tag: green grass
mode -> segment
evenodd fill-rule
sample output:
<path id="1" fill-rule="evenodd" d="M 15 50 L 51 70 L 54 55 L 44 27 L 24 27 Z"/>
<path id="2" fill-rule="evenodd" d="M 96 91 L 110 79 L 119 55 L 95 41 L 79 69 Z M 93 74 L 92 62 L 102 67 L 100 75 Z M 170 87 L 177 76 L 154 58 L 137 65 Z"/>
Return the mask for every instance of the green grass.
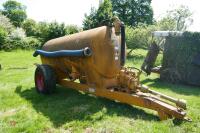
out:
<path id="1" fill-rule="evenodd" d="M 32 55 L 33 51 L 24 51 L 19 50 L 12 52 L 0 52 L 0 63 L 3 68 L 0 72 L 0 133 L 25 132 L 53 132 L 83 132 L 92 130 L 94 132 L 131 132 L 139 132 L 150 133 L 155 132 L 162 133 L 175 132 L 173 133 L 196 132 L 200 132 L 200 88 L 181 85 L 175 85 L 159 81 L 158 75 L 152 75 L 148 77 L 142 74 L 142 83 L 147 85 L 152 89 L 177 98 L 181 98 L 187 100 L 188 110 L 188 117 L 192 118 L 194 122 L 173 122 L 173 120 L 160 121 L 157 116 L 156 112 L 146 109 L 134 106 L 132 106 L 116 102 L 82 93 L 74 90 L 58 87 L 57 86 L 56 93 L 49 96 L 40 95 L 36 93 L 34 86 L 34 81 L 33 79 L 35 66 L 32 64 L 40 62 L 39 58 L 33 58 Z M 127 66 L 134 66 L 139 68 L 147 51 L 137 49 L 127 61 Z"/>

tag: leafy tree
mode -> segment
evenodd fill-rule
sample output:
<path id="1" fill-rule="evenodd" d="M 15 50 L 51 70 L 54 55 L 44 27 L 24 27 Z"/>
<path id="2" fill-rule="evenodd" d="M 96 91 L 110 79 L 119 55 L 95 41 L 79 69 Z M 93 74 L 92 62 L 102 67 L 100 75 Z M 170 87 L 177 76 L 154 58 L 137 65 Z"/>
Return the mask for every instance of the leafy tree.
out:
<path id="1" fill-rule="evenodd" d="M 97 26 L 96 22 L 97 24 L 96 20 L 96 16 L 97 12 L 95 8 L 91 8 L 90 14 L 89 15 L 85 14 L 85 18 L 83 22 L 83 29 L 86 30 L 96 27 L 97 27 L 96 24 Z"/>
<path id="2" fill-rule="evenodd" d="M 22 27 L 25 31 L 27 36 L 36 36 L 37 32 L 38 32 L 37 29 L 37 23 L 32 19 L 27 19 L 23 22 Z"/>
<path id="3" fill-rule="evenodd" d="M 49 23 L 45 22 L 39 22 L 37 26 L 38 34 L 38 35 L 42 34 L 46 34 L 47 31 L 48 33 Z"/>
<path id="4" fill-rule="evenodd" d="M 9 18 L 8 18 L 0 13 L 0 27 L 4 29 L 9 33 L 14 30 L 14 27 L 10 21 Z"/>
<path id="5" fill-rule="evenodd" d="M 56 22 L 53 22 L 49 24 L 48 35 L 46 39 L 46 41 L 52 39 L 57 38 L 63 36 L 67 35 L 66 34 L 65 29 L 65 24 L 64 23 L 60 24 Z"/>
<path id="6" fill-rule="evenodd" d="M 39 39 L 40 39 L 43 44 L 46 40 L 47 42 L 49 28 L 49 24 L 46 22 L 40 22 L 37 24 L 36 31 L 37 31 L 35 36 Z"/>
<path id="7" fill-rule="evenodd" d="M 75 25 L 67 25 L 65 28 L 65 33 L 68 35 L 76 33 L 80 31 L 79 27 Z"/>
<path id="8" fill-rule="evenodd" d="M 192 17 L 192 13 L 187 6 L 184 6 L 182 4 L 179 8 L 168 11 L 168 14 L 167 14 L 169 18 L 171 18 L 175 21 L 176 25 L 176 30 L 179 31 L 184 31 L 193 23 L 193 19 L 190 17 Z"/>
<path id="9" fill-rule="evenodd" d="M 39 22 L 36 27 L 37 27 L 36 30 L 37 31 L 35 37 L 39 38 L 40 39 L 42 43 L 44 43 L 49 40 L 52 39 L 60 37 L 66 35 L 65 23 L 64 25 L 64 23 L 60 24 L 59 23 L 55 21 L 55 22 L 50 23 L 44 22 Z"/>
<path id="10" fill-rule="evenodd" d="M 97 15 L 96 18 L 98 23 L 99 21 L 98 26 L 100 26 L 110 24 L 111 20 L 113 16 L 112 11 L 112 4 L 110 0 L 104 0 L 104 2 L 102 3 L 97 11 Z"/>
<path id="11" fill-rule="evenodd" d="M 2 14 L 6 16 L 10 19 L 14 26 L 15 25 L 16 27 L 20 27 L 21 26 L 23 22 L 27 17 L 25 9 L 26 9 L 25 6 L 24 6 L 20 3 L 14 0 L 10 0 L 6 1 L 4 4 L 3 2 L 3 7 Z"/>
<path id="12" fill-rule="evenodd" d="M 104 0 L 104 1 L 100 6 L 98 9 L 99 10 L 96 10 L 93 8 L 92 7 L 91 12 L 88 16 L 86 13 L 85 18 L 83 22 L 83 29 L 85 30 L 97 27 L 104 25 L 110 25 L 110 24 L 112 20 L 113 15 L 112 10 L 112 4 L 110 0 Z"/>
<path id="13" fill-rule="evenodd" d="M 140 23 L 148 24 L 152 24 L 153 22 L 153 12 L 152 8 L 150 4 L 151 4 L 151 0 L 110 0 L 112 1 L 113 9 L 114 14 L 118 16 L 120 20 L 121 20 L 127 25 L 132 26 L 136 26 Z"/>
<path id="14" fill-rule="evenodd" d="M 157 22 L 156 23 L 156 24 L 159 28 L 159 30 L 169 31 L 167 30 L 171 31 L 176 30 L 176 21 L 172 18 L 167 16 L 167 17 L 162 18 L 162 19 Z"/>

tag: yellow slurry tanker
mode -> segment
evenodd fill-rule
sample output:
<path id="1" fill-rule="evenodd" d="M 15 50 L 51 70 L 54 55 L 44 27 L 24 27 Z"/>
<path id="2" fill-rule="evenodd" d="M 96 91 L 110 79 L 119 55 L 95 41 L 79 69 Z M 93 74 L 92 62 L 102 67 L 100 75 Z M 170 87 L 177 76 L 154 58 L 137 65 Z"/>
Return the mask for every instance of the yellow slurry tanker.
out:
<path id="1" fill-rule="evenodd" d="M 120 20 L 116 19 L 113 23 L 113 26 L 104 26 L 71 35 L 58 38 L 49 41 L 44 44 L 41 50 L 35 50 L 34 56 L 40 55 L 42 64 L 37 66 L 35 73 L 35 84 L 36 88 L 39 93 L 47 94 L 52 92 L 56 87 L 56 83 L 67 88 L 71 88 L 93 94 L 94 95 L 129 104 L 151 109 L 157 111 L 161 121 L 170 118 L 186 119 L 186 104 L 184 100 L 173 98 L 152 90 L 140 83 L 140 78 L 141 71 L 133 67 L 124 67 L 126 57 L 125 34 L 125 29 L 124 25 Z"/>

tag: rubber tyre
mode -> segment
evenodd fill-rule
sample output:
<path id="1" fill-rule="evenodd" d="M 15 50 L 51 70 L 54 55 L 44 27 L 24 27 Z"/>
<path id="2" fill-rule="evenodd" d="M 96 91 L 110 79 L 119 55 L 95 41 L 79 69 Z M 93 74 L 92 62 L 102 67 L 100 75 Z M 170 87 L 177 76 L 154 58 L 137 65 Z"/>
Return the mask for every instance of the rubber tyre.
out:
<path id="1" fill-rule="evenodd" d="M 51 66 L 47 65 L 38 65 L 35 71 L 35 87 L 38 93 L 45 94 L 49 94 L 53 93 L 56 87 L 56 77 L 54 69 Z"/>

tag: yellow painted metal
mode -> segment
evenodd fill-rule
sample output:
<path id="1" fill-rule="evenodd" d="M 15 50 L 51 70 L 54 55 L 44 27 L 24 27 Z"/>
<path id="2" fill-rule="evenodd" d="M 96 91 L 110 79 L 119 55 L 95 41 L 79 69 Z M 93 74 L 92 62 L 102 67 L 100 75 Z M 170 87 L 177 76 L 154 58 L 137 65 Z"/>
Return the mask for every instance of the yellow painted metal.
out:
<path id="1" fill-rule="evenodd" d="M 134 93 L 132 94 L 124 92 L 116 91 L 115 91 L 111 89 L 99 88 L 92 88 L 89 86 L 77 83 L 72 81 L 62 80 L 58 83 L 61 85 L 68 88 L 72 88 L 78 90 L 93 94 L 97 96 L 104 97 L 112 100 L 116 100 L 127 104 L 134 105 L 151 109 L 157 111 L 159 116 L 161 120 L 165 120 L 168 118 L 172 118 L 174 117 L 180 119 L 184 119 L 186 115 L 186 112 L 185 112 L 179 108 L 173 106 L 152 96 L 151 98 L 148 94 L 141 92 Z"/>
<path id="2" fill-rule="evenodd" d="M 114 28 L 110 27 L 103 26 L 98 28 L 71 35 L 55 39 L 49 41 L 44 45 L 42 49 L 46 51 L 67 50 L 75 50 L 84 48 L 89 47 L 92 51 L 92 56 L 87 58 L 83 57 L 67 57 L 51 58 L 41 57 L 43 64 L 48 64 L 53 66 L 58 72 L 58 78 L 68 78 L 70 73 L 78 73 L 77 77 L 73 77 L 74 79 L 82 77 L 85 77 L 88 84 L 94 85 L 100 87 L 104 87 L 106 88 L 117 84 L 116 77 L 119 72 L 121 68 L 120 63 L 120 37 L 115 34 Z M 71 70 L 77 70 L 76 71 Z"/>
<path id="3" fill-rule="evenodd" d="M 82 49 L 88 46 L 92 51 L 92 55 L 88 57 L 60 57 L 48 58 L 41 55 L 42 64 L 47 64 L 51 66 L 55 69 L 58 82 L 58 84 L 71 88 L 91 93 L 95 95 L 118 101 L 129 104 L 143 107 L 155 110 L 157 111 L 161 119 L 165 119 L 173 117 L 181 119 L 185 118 L 186 114 L 182 107 L 171 104 L 180 102 L 178 105 L 183 105 L 183 103 L 179 101 L 181 100 L 167 99 L 171 97 L 165 97 L 165 95 L 159 96 L 153 95 L 153 93 L 156 94 L 155 91 L 151 91 L 140 84 L 139 77 L 141 72 L 133 68 L 128 68 L 120 66 L 121 57 L 120 53 L 121 47 L 120 22 L 118 19 L 114 24 L 114 27 L 103 26 L 97 28 L 71 35 L 62 37 L 48 41 L 41 49 L 46 51 L 69 50 L 75 50 Z M 79 83 L 73 82 L 78 79 L 86 83 Z M 173 103 L 165 102 L 167 100 Z M 164 98 L 165 100 L 163 100 L 160 98 Z"/>

